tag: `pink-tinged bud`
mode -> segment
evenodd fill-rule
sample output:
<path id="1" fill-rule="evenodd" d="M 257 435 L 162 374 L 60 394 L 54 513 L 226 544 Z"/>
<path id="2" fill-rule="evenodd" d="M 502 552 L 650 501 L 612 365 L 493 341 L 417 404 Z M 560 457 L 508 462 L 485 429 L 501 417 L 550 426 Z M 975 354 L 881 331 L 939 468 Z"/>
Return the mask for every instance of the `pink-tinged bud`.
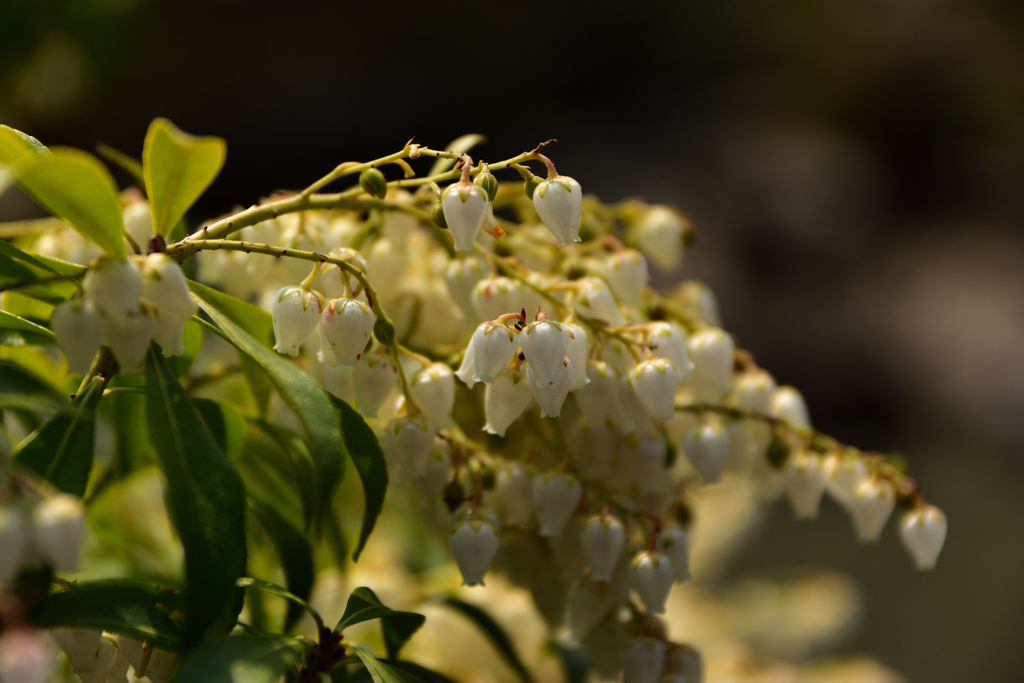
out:
<path id="1" fill-rule="evenodd" d="M 504 326 L 491 320 L 478 326 L 470 341 L 460 369 L 455 374 L 470 387 L 478 381 L 490 385 L 505 368 L 515 355 L 518 344 L 516 333 Z"/>
<path id="2" fill-rule="evenodd" d="M 637 593 L 645 607 L 645 611 L 650 614 L 663 614 L 665 610 L 665 603 L 675 577 L 675 573 L 670 560 L 664 554 L 657 552 L 645 551 L 638 554 L 632 562 L 630 581 L 631 588 Z"/>
<path id="3" fill-rule="evenodd" d="M 865 481 L 869 474 L 867 466 L 861 458 L 854 454 L 833 453 L 825 460 L 825 468 L 828 475 L 827 490 L 830 496 L 843 507 L 849 511 L 852 507 L 860 485 Z"/>
<path id="4" fill-rule="evenodd" d="M 713 484 L 719 482 L 727 464 L 730 450 L 730 441 L 728 433 L 717 420 L 707 420 L 700 426 L 691 430 L 684 436 L 682 445 L 687 457 L 702 478 L 705 484 Z"/>
<path id="5" fill-rule="evenodd" d="M 83 282 L 85 295 L 92 300 L 100 314 L 117 324 L 127 317 L 138 314 L 139 302 L 142 290 L 142 282 L 140 273 L 129 259 L 113 259 L 104 257 L 99 259 L 87 272 Z"/>
<path id="6" fill-rule="evenodd" d="M 694 366 L 689 381 L 690 385 L 699 401 L 717 403 L 730 388 L 733 364 L 734 346 L 732 338 L 721 328 L 705 328 L 690 336 L 687 343 L 689 357 Z"/>
<path id="7" fill-rule="evenodd" d="M 818 515 L 820 503 L 828 483 L 828 474 L 821 457 L 806 450 L 802 449 L 791 454 L 786 462 L 785 481 L 788 497 L 797 519 L 815 519 Z"/>
<path id="8" fill-rule="evenodd" d="M 498 473 L 496 483 L 496 496 L 506 524 L 514 526 L 525 527 L 530 526 L 533 521 L 534 512 L 533 493 L 533 478 L 526 468 L 516 463 Z"/>
<path id="9" fill-rule="evenodd" d="M 895 506 L 895 494 L 892 484 L 886 480 L 876 477 L 870 477 L 862 482 L 857 491 L 851 507 L 852 516 L 858 539 L 862 542 L 868 543 L 877 541 L 885 525 Z"/>
<path id="10" fill-rule="evenodd" d="M 333 299 L 325 305 L 321 318 L 323 334 L 336 360 L 345 365 L 355 365 L 360 359 L 371 337 L 376 319 L 374 312 L 363 302 L 353 299 Z"/>
<path id="11" fill-rule="evenodd" d="M 476 285 L 488 275 L 488 269 L 483 260 L 475 256 L 466 256 L 452 260 L 445 269 L 445 280 L 452 298 L 461 309 L 468 315 L 475 315 L 476 311 L 473 303 L 473 295 Z M 488 316 L 493 318 L 498 316 Z"/>
<path id="12" fill-rule="evenodd" d="M 390 358 L 374 353 L 367 353 L 353 368 L 353 387 L 358 411 L 363 415 L 369 417 L 376 417 L 379 410 L 396 384 L 397 378 L 397 368 Z"/>
<path id="13" fill-rule="evenodd" d="M 775 379 L 767 372 L 759 368 L 745 371 L 734 378 L 734 389 L 737 406 L 742 409 L 765 415 L 769 414 L 771 409 L 771 399 L 776 387 Z"/>
<path id="14" fill-rule="evenodd" d="M 29 560 L 30 539 L 29 530 L 24 519 L 19 510 L 9 504 L 0 508 L 0 567 L 0 584 L 11 584 Z"/>
<path id="15" fill-rule="evenodd" d="M 646 342 L 655 356 L 666 359 L 672 363 L 675 368 L 678 382 L 682 383 L 689 377 L 693 369 L 693 364 L 690 360 L 687 351 L 687 339 L 685 334 L 676 324 L 663 322 L 652 322 L 648 328 Z"/>
<path id="16" fill-rule="evenodd" d="M 504 437 L 509 426 L 519 417 L 529 404 L 532 397 L 532 390 L 524 372 L 507 368 L 495 378 L 494 382 L 486 387 L 484 405 L 485 409 L 486 423 L 483 429 L 489 433 Z"/>
<path id="17" fill-rule="evenodd" d="M 559 247 L 581 240 L 578 233 L 582 206 L 582 191 L 578 181 L 566 176 L 557 176 L 541 181 L 535 189 L 532 197 L 535 209 L 549 231 L 556 237 Z"/>
<path id="18" fill-rule="evenodd" d="M 623 683 L 659 683 L 664 666 L 665 654 L 665 646 L 661 641 L 648 638 L 632 640 L 626 650 L 623 660 Z"/>
<path id="19" fill-rule="evenodd" d="M 566 356 L 572 364 L 573 370 L 572 382 L 570 386 L 570 392 L 578 391 L 590 382 L 587 376 L 587 363 L 589 355 L 589 334 L 583 326 L 570 323 L 565 325 L 569 333 L 569 339 Z"/>
<path id="20" fill-rule="evenodd" d="M 790 424 L 799 427 L 810 427 L 810 420 L 808 410 L 802 394 L 795 388 L 791 386 L 781 386 L 776 388 L 772 394 L 770 402 L 770 415 L 785 421 Z"/>
<path id="21" fill-rule="evenodd" d="M 471 295 L 472 310 L 480 320 L 494 320 L 507 313 L 515 313 L 520 311 L 523 297 L 522 287 L 518 281 L 502 276 L 479 279 L 473 288 Z"/>
<path id="22" fill-rule="evenodd" d="M 457 565 L 463 578 L 463 585 L 469 586 L 484 585 L 484 577 L 491 565 L 498 548 L 499 542 L 496 524 L 489 519 L 472 518 L 456 523 L 450 535 L 450 546 Z"/>
<path id="23" fill-rule="evenodd" d="M 453 425 L 451 415 L 454 404 L 455 392 L 454 377 L 452 372 L 448 366 L 442 363 L 433 363 L 415 374 L 410 383 L 410 391 L 411 397 L 416 406 L 436 427 L 441 428 Z"/>
<path id="24" fill-rule="evenodd" d="M 670 421 L 675 415 L 675 397 L 677 384 L 675 367 L 671 362 L 663 358 L 656 358 L 644 361 L 637 365 L 627 377 L 629 383 L 640 402 L 649 413 L 653 416 L 655 421 L 660 424 Z"/>
<path id="25" fill-rule="evenodd" d="M 423 418 L 398 417 L 391 420 L 386 427 L 384 437 L 381 441 L 381 446 L 388 456 L 398 462 L 410 480 L 416 479 L 424 473 L 430 453 L 434 443 L 434 432 Z"/>
<path id="26" fill-rule="evenodd" d="M 671 562 L 676 582 L 685 582 L 692 577 L 689 569 L 690 543 L 688 533 L 678 526 L 672 525 L 660 533 L 657 540 L 658 548 Z"/>
<path id="27" fill-rule="evenodd" d="M 590 576 L 593 581 L 606 582 L 611 581 L 612 575 L 624 548 L 626 537 L 625 530 L 621 522 L 613 516 L 609 515 L 591 517 L 584 525 L 580 538 L 584 558 L 587 566 L 590 570 Z"/>
<path id="28" fill-rule="evenodd" d="M 617 308 L 613 297 L 606 284 L 597 278 L 585 277 L 576 281 L 577 288 L 572 300 L 572 305 L 579 315 L 601 321 L 613 327 L 622 325 L 625 321 Z"/>
<path id="29" fill-rule="evenodd" d="M 681 264 L 683 256 L 684 220 L 676 211 L 664 206 L 651 206 L 640 218 L 634 226 L 636 243 L 645 256 L 657 267 L 666 271 L 673 270 Z"/>
<path id="30" fill-rule="evenodd" d="M 359 285 L 350 272 L 333 263 L 325 263 L 321 268 L 319 275 L 320 286 L 328 299 L 343 299 L 350 298 L 352 290 L 358 289 Z M 359 252 L 350 248 L 342 247 L 330 251 L 330 256 L 349 263 L 365 273 L 369 270 L 367 262 Z"/>
<path id="31" fill-rule="evenodd" d="M 628 249 L 611 254 L 604 262 L 602 270 L 605 279 L 618 299 L 627 306 L 637 308 L 642 305 L 642 296 L 649 280 L 649 272 L 647 260 L 640 252 L 632 249 Z"/>
<path id="32" fill-rule="evenodd" d="M 445 221 L 454 240 L 456 252 L 473 251 L 474 241 L 488 215 L 490 203 L 485 191 L 471 183 L 461 181 L 448 186 L 442 194 L 441 200 Z"/>
<path id="33" fill-rule="evenodd" d="M 569 343 L 569 334 L 567 328 L 558 322 L 546 320 L 531 322 L 519 335 L 520 347 L 538 380 L 543 383 L 554 381 L 562 369 Z"/>
<path id="34" fill-rule="evenodd" d="M 544 537 L 559 537 L 575 511 L 582 497 L 582 488 L 579 482 L 568 474 L 536 474 L 533 483 L 533 500 L 539 525 L 539 534 Z"/>
<path id="35" fill-rule="evenodd" d="M 299 286 L 289 286 L 278 290 L 272 309 L 276 352 L 294 357 L 298 356 L 300 347 L 315 329 L 320 320 L 324 302 L 319 294 Z"/>
<path id="36" fill-rule="evenodd" d="M 163 313 L 171 314 L 179 318 L 188 319 L 198 310 L 198 306 L 193 299 L 181 266 L 174 260 L 161 253 L 154 253 L 137 262 L 140 268 L 142 286 L 140 298 L 143 303 L 159 309 Z"/>
<path id="37" fill-rule="evenodd" d="M 901 540 L 913 559 L 918 570 L 930 570 L 934 568 L 947 536 L 948 524 L 946 517 L 940 509 L 930 504 L 920 504 L 905 514 L 899 526 Z"/>
<path id="38" fill-rule="evenodd" d="M 527 366 L 527 378 L 534 397 L 541 409 L 541 417 L 559 417 L 562 406 L 568 395 L 573 373 L 571 363 L 568 359 L 564 359 L 555 379 L 546 382 L 539 379 L 532 366 Z"/>
<path id="39" fill-rule="evenodd" d="M 87 372 L 103 340 L 103 320 L 90 299 L 76 298 L 59 304 L 51 314 L 50 326 L 57 338 L 58 343 L 67 358 L 69 372 L 83 374 Z"/>
<path id="40" fill-rule="evenodd" d="M 77 569 L 79 553 L 81 548 L 84 519 L 84 509 L 79 498 L 68 494 L 58 494 L 40 501 L 33 512 L 32 534 L 33 546 L 40 555 L 42 560 L 58 572 L 68 572 Z"/>

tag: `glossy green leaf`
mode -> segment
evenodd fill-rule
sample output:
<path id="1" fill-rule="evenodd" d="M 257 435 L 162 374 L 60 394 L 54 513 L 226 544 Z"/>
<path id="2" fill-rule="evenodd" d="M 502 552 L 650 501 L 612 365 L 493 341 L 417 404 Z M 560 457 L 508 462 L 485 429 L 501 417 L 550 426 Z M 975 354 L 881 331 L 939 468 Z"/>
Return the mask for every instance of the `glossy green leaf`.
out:
<path id="1" fill-rule="evenodd" d="M 443 596 L 437 600 L 438 603 L 457 611 L 472 621 L 487 637 L 505 660 L 525 683 L 533 683 L 534 679 L 517 654 L 511 640 L 500 625 L 483 609 L 450 596 Z"/>
<path id="2" fill-rule="evenodd" d="M 204 312 L 209 316 L 230 342 L 259 365 L 268 375 L 285 402 L 295 413 L 305 429 L 309 442 L 311 455 L 318 474 L 318 491 L 313 507 L 315 520 L 319 520 L 329 507 L 330 500 L 344 473 L 345 453 L 339 416 L 325 393 L 311 376 L 299 367 L 259 342 L 252 332 L 258 330 L 252 322 L 261 320 L 238 302 L 222 309 L 215 301 L 225 296 L 206 298 L 211 290 L 196 283 L 190 283 L 192 290 Z M 237 315 L 240 310 L 244 312 L 245 317 Z"/>
<path id="3" fill-rule="evenodd" d="M 16 315 L 0 310 L 0 345 L 39 345 L 54 344 L 56 340 L 55 335 L 48 329 Z"/>
<path id="4" fill-rule="evenodd" d="M 236 585 L 241 588 L 253 588 L 284 599 L 294 604 L 307 611 L 314 619 L 317 623 L 319 627 L 323 627 L 323 621 L 318 612 L 304 600 L 282 587 L 272 583 L 249 577 L 243 577 L 237 581 Z"/>
<path id="5" fill-rule="evenodd" d="M 250 496 L 250 509 L 265 531 L 276 549 L 281 566 L 284 571 L 287 590 L 304 601 L 309 599 L 314 579 L 313 549 L 305 535 L 281 515 L 273 505 L 255 499 Z M 302 613 L 303 607 L 295 603 L 289 603 L 285 624 L 285 631 L 290 630 L 298 620 Z"/>
<path id="6" fill-rule="evenodd" d="M 52 155 L 36 155 L 22 158 L 14 168 L 18 183 L 34 200 L 51 213 L 69 222 L 85 237 L 99 246 L 109 257 L 124 258 L 126 254 L 123 236 L 123 226 L 116 185 L 105 167 L 94 157 L 82 151 L 68 148 L 55 148 Z"/>
<path id="7" fill-rule="evenodd" d="M 68 409 L 59 411 L 46 423 L 23 441 L 14 456 L 17 463 L 34 471 L 62 491 L 81 497 L 85 493 L 93 460 L 96 407 L 103 391 L 103 380 L 96 376 L 84 390 L 73 399 Z"/>
<path id="8" fill-rule="evenodd" d="M 187 649 L 199 641 L 205 633 L 233 605 L 235 581 L 243 574 L 246 561 L 245 532 L 245 499 L 241 478 L 216 444 L 189 400 L 159 353 L 152 346 L 146 360 L 146 394 L 147 420 L 153 446 L 167 479 L 168 511 L 185 550 L 185 616 L 184 645 Z"/>
<path id="9" fill-rule="evenodd" d="M 27 156 L 40 153 L 46 154 L 49 150 L 33 137 L 5 125 L 0 124 L 0 166 L 13 166 Z"/>
<path id="10" fill-rule="evenodd" d="M 17 363 L 10 360 L 0 359 L 0 409 L 20 409 L 37 411 L 46 410 L 59 410 L 67 406 L 67 397 L 62 395 L 51 385 Z"/>
<path id="11" fill-rule="evenodd" d="M 178 596 L 141 585 L 122 581 L 103 581 L 78 585 L 70 590 L 50 595 L 31 615 L 31 621 L 43 628 L 66 627 L 106 631 L 148 641 L 154 645 L 175 652 L 182 648 L 181 624 L 170 616 Z"/>
<path id="12" fill-rule="evenodd" d="M 26 252 L 5 241 L 0 241 L 0 253 L 13 259 L 53 274 L 77 277 L 85 274 L 87 270 L 85 266 L 38 254 Z"/>
<path id="13" fill-rule="evenodd" d="M 194 203 L 214 180 L 222 168 L 226 154 L 226 142 L 219 137 L 196 137 L 183 132 L 166 119 L 158 118 L 151 123 L 145 139 L 142 160 L 145 185 L 152 213 L 154 234 L 167 236 Z"/>
<path id="14" fill-rule="evenodd" d="M 197 648 L 184 662 L 176 678 L 177 681 L 192 683 L 276 683 L 294 664 L 299 662 L 303 651 L 302 641 L 289 638 L 253 635 L 239 635 L 209 641 Z"/>
<path id="15" fill-rule="evenodd" d="M 360 478 L 364 492 L 364 514 L 359 537 L 353 555 L 353 561 L 357 561 L 375 525 L 376 520 L 382 509 L 389 481 L 386 461 L 376 436 L 359 413 L 345 402 L 338 398 L 329 395 L 340 415 L 346 448 Z"/>
<path id="16" fill-rule="evenodd" d="M 341 631 L 352 625 L 373 619 L 380 619 L 386 648 L 389 657 L 394 658 L 409 639 L 425 623 L 425 616 L 415 613 L 393 610 L 383 605 L 371 589 L 364 587 L 358 587 L 350 594 L 345 611 L 334 631 Z"/>
<path id="17" fill-rule="evenodd" d="M 413 663 L 388 659 L 379 659 L 364 646 L 358 643 L 347 642 L 346 646 L 357 655 L 369 673 L 374 683 L 453 683 L 447 677 Z"/>
<path id="18" fill-rule="evenodd" d="M 453 152 L 459 154 L 466 152 L 476 146 L 486 142 L 486 137 L 479 134 L 466 134 L 450 142 L 443 150 Z M 431 176 L 436 175 L 447 171 L 453 167 L 455 163 L 455 159 L 437 158 L 427 175 Z"/>
<path id="19" fill-rule="evenodd" d="M 230 461 L 234 461 L 240 453 L 244 439 L 244 421 L 238 412 L 228 402 L 196 397 L 192 397 L 191 401 L 207 429 L 220 449 Z"/>

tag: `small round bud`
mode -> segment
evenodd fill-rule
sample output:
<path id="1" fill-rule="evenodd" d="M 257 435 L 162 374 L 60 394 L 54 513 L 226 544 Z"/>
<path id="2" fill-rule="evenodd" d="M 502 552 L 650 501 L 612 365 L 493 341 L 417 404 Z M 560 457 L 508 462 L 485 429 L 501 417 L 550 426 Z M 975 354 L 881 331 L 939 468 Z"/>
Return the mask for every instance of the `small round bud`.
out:
<path id="1" fill-rule="evenodd" d="M 559 417 L 563 405 L 568 395 L 572 381 L 573 373 L 571 361 L 565 358 L 559 367 L 558 373 L 554 379 L 543 381 L 538 377 L 532 366 L 528 364 L 526 374 L 533 396 L 541 409 L 541 417 Z"/>
<path id="2" fill-rule="evenodd" d="M 441 201 L 436 201 L 431 208 L 431 220 L 439 227 L 446 230 L 448 229 L 448 225 L 444 215 L 444 209 Z"/>
<path id="3" fill-rule="evenodd" d="M 485 191 L 471 183 L 458 182 L 448 186 L 442 194 L 441 201 L 445 220 L 454 239 L 456 251 L 472 251 L 474 241 L 487 216 L 490 204 Z"/>
<path id="4" fill-rule="evenodd" d="M 593 581 L 606 582 L 611 581 L 612 575 L 624 548 L 626 537 L 625 530 L 621 522 L 611 515 L 594 516 L 584 524 L 580 539 L 584 558 L 587 566 L 590 570 L 590 576 Z"/>
<path id="5" fill-rule="evenodd" d="M 623 660 L 623 683 L 659 683 L 664 666 L 665 654 L 665 647 L 662 641 L 645 638 L 632 640 L 626 650 Z"/>
<path id="6" fill-rule="evenodd" d="M 862 542 L 868 543 L 877 541 L 885 525 L 895 506 L 895 493 L 891 484 L 886 480 L 876 477 L 870 477 L 863 481 L 858 488 L 851 507 L 852 516 L 858 539 Z"/>
<path id="7" fill-rule="evenodd" d="M 641 362 L 627 375 L 627 380 L 641 403 L 659 424 L 670 421 L 675 416 L 676 370 L 671 362 L 663 358 L 656 358 Z"/>
<path id="8" fill-rule="evenodd" d="M 531 195 L 535 209 L 547 228 L 557 239 L 559 247 L 575 242 L 580 242 L 579 228 L 582 206 L 582 190 L 578 182 L 568 176 L 558 176 L 541 181 Z"/>
<path id="9" fill-rule="evenodd" d="M 416 406 L 438 429 L 453 425 L 451 415 L 454 404 L 455 394 L 454 376 L 451 370 L 445 363 L 433 363 L 414 375 L 410 383 L 410 391 L 411 397 Z"/>
<path id="10" fill-rule="evenodd" d="M 484 576 L 490 567 L 498 548 L 499 540 L 495 524 L 490 520 L 471 517 L 454 525 L 449 541 L 454 558 L 463 578 L 463 585 L 469 586 L 484 585 Z"/>
<path id="11" fill-rule="evenodd" d="M 567 328 L 560 323 L 548 320 L 541 320 L 530 323 L 519 335 L 520 347 L 538 380 L 543 383 L 554 381 L 562 369 L 569 343 L 569 334 Z"/>
<path id="12" fill-rule="evenodd" d="M 315 329 L 320 320 L 324 302 L 321 296 L 311 290 L 297 286 L 288 286 L 279 290 L 276 296 L 272 307 L 273 323 L 275 335 L 275 351 L 294 357 L 298 356 L 300 347 Z"/>
<path id="13" fill-rule="evenodd" d="M 705 420 L 702 425 L 691 430 L 684 437 L 682 445 L 687 457 L 693 466 L 701 476 L 705 484 L 713 484 L 719 482 L 727 464 L 730 448 L 730 441 L 728 433 L 718 420 Z"/>
<path id="14" fill-rule="evenodd" d="M 33 544 L 43 560 L 58 572 L 74 571 L 77 567 L 82 538 L 82 531 L 84 520 L 84 511 L 80 499 L 68 494 L 57 494 L 40 502 L 33 511 L 32 534 Z"/>
<path id="15" fill-rule="evenodd" d="M 76 298 L 64 302 L 55 307 L 50 319 L 50 326 L 57 338 L 58 343 L 67 358 L 69 372 L 83 374 L 87 372 L 103 341 L 103 320 L 90 299 Z"/>
<path id="16" fill-rule="evenodd" d="M 393 343 L 396 334 L 395 327 L 391 320 L 387 318 L 381 318 L 374 321 L 373 332 L 375 338 L 382 344 L 386 346 Z"/>
<path id="17" fill-rule="evenodd" d="M 786 460 L 785 481 L 788 497 L 797 519 L 812 519 L 817 518 L 821 499 L 826 489 L 828 481 L 828 474 L 820 456 L 802 449 L 795 452 Z"/>
<path id="18" fill-rule="evenodd" d="M 375 167 L 366 168 L 360 175 L 359 180 L 360 187 L 368 194 L 379 199 L 383 199 L 387 194 L 387 182 L 385 177 L 381 171 Z"/>
<path id="19" fill-rule="evenodd" d="M 532 397 L 532 391 L 529 382 L 524 373 L 518 370 L 514 370 L 509 367 L 504 370 L 495 378 L 494 382 L 486 387 L 484 405 L 485 409 L 486 423 L 483 429 L 489 433 L 504 437 L 508 428 L 522 413 L 529 404 Z"/>
<path id="20" fill-rule="evenodd" d="M 899 526 L 901 540 L 914 560 L 917 570 L 929 570 L 934 568 L 945 541 L 948 528 L 948 524 L 945 514 L 938 508 L 929 504 L 920 504 L 906 513 Z"/>
<path id="21" fill-rule="evenodd" d="M 486 164 L 483 164 L 481 172 L 477 174 L 473 181 L 474 184 L 484 190 L 488 198 L 488 201 L 493 202 L 497 194 L 499 188 L 499 184 L 497 178 L 490 171 Z"/>
<path id="22" fill-rule="evenodd" d="M 548 474 L 537 474 L 534 478 L 532 496 L 539 525 L 539 534 L 544 537 L 559 537 L 582 498 L 582 488 L 579 482 L 567 474 Z"/>

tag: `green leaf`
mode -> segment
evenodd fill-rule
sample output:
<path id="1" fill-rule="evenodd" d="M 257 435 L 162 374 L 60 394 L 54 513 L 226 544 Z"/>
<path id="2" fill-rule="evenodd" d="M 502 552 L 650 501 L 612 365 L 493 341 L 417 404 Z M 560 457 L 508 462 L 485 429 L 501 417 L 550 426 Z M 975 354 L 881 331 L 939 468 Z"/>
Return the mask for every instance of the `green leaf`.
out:
<path id="1" fill-rule="evenodd" d="M 192 403 L 207 429 L 220 449 L 230 461 L 234 461 L 240 453 L 244 439 L 244 422 L 238 411 L 227 402 L 197 397 L 191 397 Z"/>
<path id="2" fill-rule="evenodd" d="M 252 332 L 259 329 L 253 325 L 261 319 L 254 317 L 246 307 L 256 308 L 242 302 L 234 302 L 222 309 L 214 301 L 225 296 L 206 298 L 212 290 L 197 283 L 190 283 L 192 290 L 203 310 L 221 330 L 227 340 L 258 364 L 268 375 L 287 405 L 294 411 L 305 429 L 310 445 L 310 450 L 318 475 L 318 492 L 313 504 L 313 520 L 320 520 L 329 508 L 331 497 L 343 477 L 345 460 L 340 418 L 325 393 L 312 377 L 298 366 L 290 362 L 258 341 Z M 238 315 L 237 311 L 242 311 L 244 315 Z"/>
<path id="3" fill-rule="evenodd" d="M 81 584 L 70 590 L 50 595 L 30 616 L 35 625 L 46 628 L 60 627 L 102 630 L 148 641 L 154 645 L 175 652 L 181 649 L 181 624 L 169 615 L 178 599 L 176 595 L 155 590 L 149 587 L 118 580 Z"/>
<path id="4" fill-rule="evenodd" d="M 358 542 L 353 554 L 353 561 L 357 561 L 375 525 L 376 520 L 382 509 L 389 481 L 386 461 L 376 436 L 366 423 L 362 416 L 348 404 L 335 396 L 330 396 L 340 415 L 345 445 L 360 478 L 364 492 L 364 514 Z"/>
<path id="5" fill-rule="evenodd" d="M 469 150 L 478 145 L 486 142 L 486 137 L 479 134 L 466 134 L 452 141 L 444 147 L 444 151 L 448 151 L 460 154 Z M 454 166 L 456 159 L 437 158 L 427 175 L 432 176 L 445 172 Z"/>
<path id="6" fill-rule="evenodd" d="M 26 252 L 5 241 L 0 241 L 0 253 L 13 259 L 22 262 L 53 274 L 75 277 L 84 275 L 87 270 L 85 266 L 42 255 Z"/>
<path id="7" fill-rule="evenodd" d="M 144 182 L 144 178 L 142 165 L 139 161 L 124 153 L 100 141 L 96 146 L 96 152 L 105 159 L 123 170 L 133 177 L 137 182 Z"/>
<path id="8" fill-rule="evenodd" d="M 436 602 L 459 612 L 468 618 L 484 633 L 506 661 L 525 683 L 534 683 L 532 675 L 519 658 L 510 639 L 501 626 L 481 608 L 453 597 L 443 596 Z"/>
<path id="9" fill-rule="evenodd" d="M 185 661 L 175 680 L 190 683 L 275 683 L 295 664 L 299 662 L 303 649 L 303 643 L 296 639 L 268 636 L 240 635 L 208 641 L 197 648 Z"/>
<path id="10" fill-rule="evenodd" d="M 284 588 L 272 583 L 249 577 L 243 577 L 237 581 L 236 586 L 243 588 L 253 588 L 284 599 L 294 604 L 307 611 L 314 619 L 317 623 L 319 628 L 323 628 L 323 622 L 318 612 L 304 600 Z"/>
<path id="11" fill-rule="evenodd" d="M 88 386 L 71 401 L 70 409 L 57 412 L 53 417 L 24 441 L 14 455 L 16 462 L 35 471 L 62 491 L 81 497 L 85 493 L 93 460 L 95 412 L 103 390 L 103 380 L 95 376 Z"/>
<path id="12" fill-rule="evenodd" d="M 0 361 L 0 409 L 22 409 L 35 411 L 59 409 L 66 407 L 67 397 L 62 395 L 51 385 L 20 365 L 12 361 L 4 359 Z"/>
<path id="13" fill-rule="evenodd" d="M 386 659 L 379 659 L 365 647 L 358 643 L 346 642 L 346 646 L 359 657 L 369 673 L 374 683 L 452 683 L 451 679 L 416 664 L 409 662 Z"/>
<path id="14" fill-rule="evenodd" d="M 82 151 L 68 148 L 55 148 L 52 155 L 35 155 L 21 159 L 14 170 L 18 183 L 34 200 L 51 213 L 71 223 L 82 235 L 102 248 L 109 257 L 124 258 L 126 254 L 123 236 L 123 226 L 116 185 L 105 167 L 94 157 Z"/>
<path id="15" fill-rule="evenodd" d="M 277 551 L 281 566 L 284 571 L 288 592 L 308 602 L 314 579 L 313 549 L 307 538 L 281 515 L 274 506 L 250 497 L 249 502 L 250 509 L 270 538 Z M 301 616 L 303 607 L 295 603 L 289 603 L 285 624 L 285 631 L 290 630 Z"/>
<path id="16" fill-rule="evenodd" d="M 16 315 L 0 310 L 0 345 L 18 346 L 29 345 L 53 345 L 56 341 L 55 335 L 48 329 Z"/>
<path id="17" fill-rule="evenodd" d="M 393 658 L 425 621 L 425 617 L 421 614 L 393 610 L 383 605 L 371 589 L 364 587 L 358 587 L 350 594 L 345 611 L 334 631 L 341 631 L 352 625 L 373 619 L 380 619 L 386 648 L 389 657 Z"/>
<path id="18" fill-rule="evenodd" d="M 54 304 L 64 301 L 77 291 L 75 285 L 68 281 L 85 273 L 86 269 L 78 265 L 34 254 L 23 252 L 7 242 L 0 240 L 0 291 L 15 289 L 20 293 Z"/>
<path id="19" fill-rule="evenodd" d="M 566 683 L 586 683 L 590 667 L 590 661 L 586 651 L 580 647 L 570 647 L 551 640 L 550 646 L 558 655 L 562 663 L 566 676 Z"/>
<path id="20" fill-rule="evenodd" d="M 214 180 L 222 168 L 226 154 L 226 142 L 219 137 L 196 137 L 183 132 L 166 119 L 158 118 L 151 123 L 145 139 L 142 163 L 146 189 L 150 204 L 155 235 L 167 236 L 194 203 Z"/>
<path id="21" fill-rule="evenodd" d="M 5 125 L 0 125 L 0 166 L 12 166 L 24 158 L 39 153 L 47 154 L 49 150 L 35 138 Z"/>
<path id="22" fill-rule="evenodd" d="M 205 633 L 233 604 L 235 582 L 244 572 L 246 557 L 244 521 L 245 501 L 241 478 L 219 449 L 186 395 L 155 348 L 151 347 L 146 360 L 146 393 L 147 419 L 152 443 L 167 479 L 167 497 L 170 516 L 183 544 L 185 555 L 185 614 L 184 647 L 188 649 L 202 639 Z"/>

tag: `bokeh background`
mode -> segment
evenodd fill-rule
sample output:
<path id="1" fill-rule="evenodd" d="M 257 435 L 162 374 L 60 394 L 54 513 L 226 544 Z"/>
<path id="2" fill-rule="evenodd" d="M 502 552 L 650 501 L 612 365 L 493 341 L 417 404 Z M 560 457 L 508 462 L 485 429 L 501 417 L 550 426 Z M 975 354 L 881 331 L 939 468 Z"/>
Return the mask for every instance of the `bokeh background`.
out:
<path id="1" fill-rule="evenodd" d="M 138 157 L 149 120 L 165 115 L 186 131 L 228 138 L 228 163 L 196 213 L 214 215 L 280 188 L 300 188 L 344 160 L 371 158 L 398 149 L 410 137 L 437 147 L 467 131 L 487 134 L 483 158 L 505 158 L 551 137 L 560 140 L 550 151 L 560 168 L 607 201 L 636 195 L 681 206 L 698 226 L 698 242 L 679 276 L 705 280 L 718 292 L 726 325 L 780 381 L 803 388 L 818 428 L 865 448 L 906 452 L 930 499 L 950 516 L 950 538 L 936 572 L 915 574 L 891 526 L 877 546 L 857 546 L 847 518 L 829 502 L 817 524 L 795 523 L 782 503 L 776 506 L 729 571 L 737 579 L 830 566 L 855 577 L 865 602 L 858 628 L 828 652 L 869 653 L 918 682 L 1024 681 L 1024 346 L 1024 4 L 1016 0 L 820 0 L 679 2 L 335 2 L 247 0 L 0 0 L 0 121 L 31 133 L 45 142 L 91 148 L 100 140 Z M 33 216 L 37 209 L 15 190 L 0 196 L 0 221 Z"/>

